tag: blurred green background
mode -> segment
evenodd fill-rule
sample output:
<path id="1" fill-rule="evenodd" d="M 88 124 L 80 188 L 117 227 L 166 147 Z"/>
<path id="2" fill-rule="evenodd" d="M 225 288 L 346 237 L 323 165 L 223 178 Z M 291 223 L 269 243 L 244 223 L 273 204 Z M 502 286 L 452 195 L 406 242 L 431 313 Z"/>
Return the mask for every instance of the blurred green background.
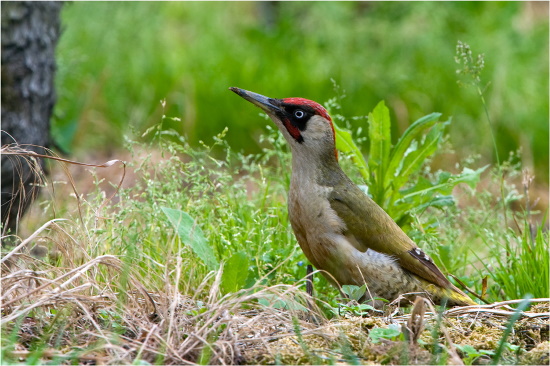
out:
<path id="1" fill-rule="evenodd" d="M 382 99 L 386 101 L 395 123 L 393 136 L 399 136 L 415 119 L 432 112 L 443 112 L 443 118 L 454 117 L 449 132 L 459 159 L 481 153 L 483 162 L 495 162 L 489 127 L 480 97 L 474 87 L 460 87 L 457 83 L 455 48 L 458 40 L 468 43 L 475 54 L 485 53 L 485 68 L 481 76 L 487 105 L 497 139 L 501 160 L 519 148 L 526 167 L 532 167 L 539 183 L 548 184 L 549 49 L 548 2 L 537 2 L 155 2 L 73 2 L 63 9 L 63 33 L 58 48 L 57 103 L 52 132 L 59 146 L 79 157 L 95 154 L 110 155 L 120 149 L 124 135 L 140 135 L 148 127 L 161 121 L 162 115 L 181 118 L 181 122 L 170 121 L 164 126 L 182 132 L 193 145 L 200 140 L 211 143 L 213 136 L 229 126 L 228 141 L 237 151 L 256 152 L 259 148 L 259 136 L 267 124 L 249 104 L 226 89 L 235 86 L 273 97 L 300 96 L 323 103 L 337 95 L 331 78 L 346 92 L 340 113 L 348 117 L 366 115 Z M 366 126 L 364 120 L 351 121 L 351 127 Z M 160 99 L 167 99 L 164 112 Z"/>

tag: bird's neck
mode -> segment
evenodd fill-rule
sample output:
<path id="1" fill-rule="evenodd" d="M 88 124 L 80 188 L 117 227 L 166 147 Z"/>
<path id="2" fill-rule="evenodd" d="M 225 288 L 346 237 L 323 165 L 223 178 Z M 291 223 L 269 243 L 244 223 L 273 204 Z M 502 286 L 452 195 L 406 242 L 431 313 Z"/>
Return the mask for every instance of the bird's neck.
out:
<path id="1" fill-rule="evenodd" d="M 345 175 L 340 166 L 334 153 L 332 152 L 328 152 L 321 155 L 297 153 L 293 151 L 292 158 L 292 182 L 302 185 L 305 184 L 315 184 L 325 186 L 333 186 L 340 182 L 343 176 Z"/>

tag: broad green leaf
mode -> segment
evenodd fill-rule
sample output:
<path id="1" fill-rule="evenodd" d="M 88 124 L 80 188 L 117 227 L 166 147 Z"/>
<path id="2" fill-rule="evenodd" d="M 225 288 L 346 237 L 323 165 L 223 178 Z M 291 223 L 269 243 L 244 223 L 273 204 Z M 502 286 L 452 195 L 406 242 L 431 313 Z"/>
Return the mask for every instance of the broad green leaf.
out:
<path id="1" fill-rule="evenodd" d="M 472 346 L 467 344 L 463 345 L 455 344 L 456 348 L 460 350 L 462 352 L 469 356 L 477 356 L 481 355 L 478 350 L 477 350 Z"/>
<path id="2" fill-rule="evenodd" d="M 475 170 L 465 168 L 461 174 L 457 175 L 453 175 L 447 172 L 442 172 L 439 176 L 437 182 L 433 183 L 423 177 L 419 177 L 417 182 L 414 186 L 404 190 L 399 191 L 399 198 L 395 200 L 392 206 L 388 207 L 388 214 L 398 222 L 407 212 L 412 211 L 418 212 L 430 207 L 441 208 L 447 206 L 451 206 L 455 204 L 454 198 L 452 192 L 455 186 L 461 183 L 465 183 L 474 188 L 479 181 L 481 173 L 486 170 L 488 166 Z"/>
<path id="3" fill-rule="evenodd" d="M 409 126 L 393 148 L 390 156 L 390 160 L 386 172 L 386 181 L 391 181 L 395 177 L 399 175 L 399 170 L 398 168 L 403 159 L 403 157 L 413 141 L 418 140 L 435 124 L 441 115 L 441 113 L 433 113 L 419 119 Z"/>
<path id="4" fill-rule="evenodd" d="M 201 229 L 197 224 L 195 220 L 185 212 L 180 210 L 172 209 L 165 207 L 161 207 L 162 210 L 177 231 L 178 235 L 183 243 L 190 246 L 193 251 L 211 271 L 218 268 L 219 264 Z"/>
<path id="5" fill-rule="evenodd" d="M 374 176 L 370 183 L 374 183 L 375 187 L 370 187 L 375 201 L 382 202 L 384 195 L 385 187 L 384 180 L 386 167 L 389 161 L 391 142 L 391 122 L 388 108 L 385 105 L 384 101 L 381 101 L 368 116 L 369 126 L 368 131 L 370 142 L 370 152 L 368 164 Z"/>
<path id="6" fill-rule="evenodd" d="M 381 101 L 368 116 L 369 126 L 368 130 L 370 142 L 370 154 L 368 164 L 374 166 L 378 166 L 388 162 L 391 144 L 391 125 L 389 111 L 385 105 L 384 101 Z"/>
<path id="7" fill-rule="evenodd" d="M 365 312 L 371 310 L 376 310 L 376 308 L 371 305 L 365 304 L 360 304 L 359 303 L 358 308 L 361 310 Z"/>
<path id="8" fill-rule="evenodd" d="M 405 214 L 410 211 L 418 212 L 432 205 L 432 204 L 438 207 L 442 207 L 447 203 L 453 204 L 454 200 L 447 189 L 447 185 L 441 185 L 442 190 L 433 190 L 434 184 L 421 175 L 415 185 L 407 189 L 401 190 L 399 192 L 399 197 L 401 198 L 395 200 L 392 208 L 391 206 L 391 215 L 398 220 Z M 407 197 L 407 195 L 418 192 L 422 192 L 420 194 Z M 449 177 L 444 180 L 438 180 L 442 183 L 448 181 Z M 447 196 L 440 196 L 443 194 Z M 448 197 L 446 198 L 440 198 L 441 197 Z"/>
<path id="9" fill-rule="evenodd" d="M 490 165 L 487 165 L 477 170 L 473 170 L 469 168 L 465 167 L 460 175 L 456 177 L 454 181 L 455 185 L 459 183 L 465 183 L 469 185 L 472 189 L 475 188 L 480 181 L 480 177 L 481 173 L 485 171 L 489 166 Z"/>
<path id="10" fill-rule="evenodd" d="M 248 258 L 244 252 L 237 252 L 231 256 L 224 266 L 221 281 L 221 289 L 223 294 L 240 291 L 244 286 L 248 276 L 248 266 L 249 262 Z"/>
<path id="11" fill-rule="evenodd" d="M 350 298 L 354 300 L 359 301 L 366 291 L 366 286 L 364 283 L 362 286 L 350 285 L 343 285 L 342 288 L 342 292 L 343 292 Z"/>
<path id="12" fill-rule="evenodd" d="M 354 142 L 350 132 L 341 128 L 334 123 L 333 124 L 336 135 L 335 142 L 336 140 L 336 148 L 340 151 L 347 154 L 351 154 L 351 158 L 354 163 L 358 168 L 360 173 L 365 181 L 369 181 L 369 171 L 368 166 L 360 150 Z"/>
<path id="13" fill-rule="evenodd" d="M 391 208 L 388 212 L 392 218 L 402 226 L 410 222 L 410 218 L 404 218 L 409 213 L 417 213 L 422 211 L 429 207 L 442 208 L 446 206 L 453 206 L 455 202 L 453 195 L 436 195 L 436 192 L 430 192 L 422 196 L 416 196 L 415 199 L 405 200 L 398 200 Z"/>
<path id="14" fill-rule="evenodd" d="M 400 330 L 392 328 L 383 328 L 375 327 L 370 330 L 369 335 L 373 343 L 378 343 L 381 339 L 385 339 L 394 340 L 398 337 L 400 336 L 401 332 Z"/>
<path id="15" fill-rule="evenodd" d="M 433 126 L 429 132 L 425 137 L 424 140 L 416 150 L 409 150 L 403 161 L 403 165 L 398 175 L 392 179 L 392 183 L 395 192 L 408 181 L 411 179 L 411 175 L 418 172 L 427 158 L 433 154 L 437 149 L 442 138 L 445 124 L 441 123 Z"/>
<path id="16" fill-rule="evenodd" d="M 455 176 L 451 175 L 442 182 L 440 181 L 428 188 L 416 190 L 410 190 L 410 192 L 403 195 L 401 199 L 397 200 L 396 203 L 410 199 L 417 196 L 427 195 L 433 193 L 450 194 L 455 186 L 460 183 L 465 183 L 474 187 L 479 182 L 481 173 L 487 169 L 489 165 L 483 167 L 476 170 L 465 168 L 461 174 Z"/>
<path id="17" fill-rule="evenodd" d="M 453 196 L 451 195 L 438 195 L 433 197 L 432 197 L 424 203 L 419 204 L 415 206 L 415 211 L 421 211 L 427 208 L 427 207 L 431 207 L 442 208 L 447 206 L 451 206 L 455 204 L 455 200 Z"/>

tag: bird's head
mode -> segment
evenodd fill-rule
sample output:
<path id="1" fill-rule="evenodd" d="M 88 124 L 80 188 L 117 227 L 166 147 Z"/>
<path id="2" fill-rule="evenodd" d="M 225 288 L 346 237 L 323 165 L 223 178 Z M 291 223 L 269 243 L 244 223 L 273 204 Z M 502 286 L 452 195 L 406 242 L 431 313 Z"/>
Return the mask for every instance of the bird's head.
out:
<path id="1" fill-rule="evenodd" d="M 337 152 L 335 148 L 335 132 L 331 117 L 328 114 L 324 107 L 313 101 L 301 98 L 293 98 L 275 99 L 231 86 L 230 90 L 262 109 L 274 122 L 280 130 L 291 147 L 293 154 L 314 154 L 321 157 L 329 155 L 337 158 Z"/>

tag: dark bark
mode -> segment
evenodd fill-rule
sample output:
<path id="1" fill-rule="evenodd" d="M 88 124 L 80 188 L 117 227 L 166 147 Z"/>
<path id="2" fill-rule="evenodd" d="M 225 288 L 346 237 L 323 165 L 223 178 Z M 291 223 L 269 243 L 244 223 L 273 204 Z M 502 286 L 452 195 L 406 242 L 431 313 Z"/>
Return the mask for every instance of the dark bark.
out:
<path id="1" fill-rule="evenodd" d="M 266 31 L 273 31 L 277 25 L 279 21 L 279 1 L 258 1 L 257 4 L 260 14 L 263 23 Z"/>
<path id="2" fill-rule="evenodd" d="M 55 61 L 55 49 L 60 33 L 60 14 L 62 3 L 58 2 L 1 2 L 1 118 L 2 124 L 1 143 L 3 148 L 9 144 L 20 144 L 22 148 L 44 154 L 44 147 L 50 147 L 50 119 L 56 98 L 54 87 Z M 41 178 L 26 158 L 2 155 L 1 166 L 1 210 L 3 233 L 16 230 L 20 218 L 38 192 L 38 187 L 33 183 Z M 42 159 L 38 159 L 35 165 L 43 170 L 44 166 Z"/>

